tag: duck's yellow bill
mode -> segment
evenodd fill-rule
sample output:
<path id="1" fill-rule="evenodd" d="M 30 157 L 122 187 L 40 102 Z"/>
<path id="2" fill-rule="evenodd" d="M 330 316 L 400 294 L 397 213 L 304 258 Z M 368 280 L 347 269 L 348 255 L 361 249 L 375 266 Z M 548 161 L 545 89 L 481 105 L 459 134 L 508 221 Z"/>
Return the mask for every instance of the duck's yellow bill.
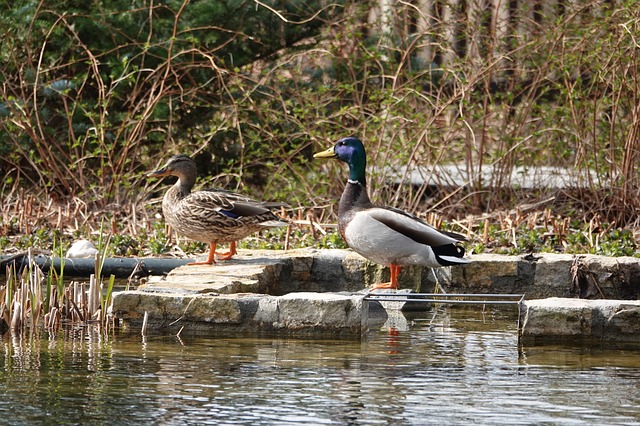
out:
<path id="1" fill-rule="evenodd" d="M 314 153 L 314 158 L 333 158 L 337 157 L 337 156 L 335 152 L 335 147 L 332 147 L 324 151 L 319 152 L 315 154 Z"/>

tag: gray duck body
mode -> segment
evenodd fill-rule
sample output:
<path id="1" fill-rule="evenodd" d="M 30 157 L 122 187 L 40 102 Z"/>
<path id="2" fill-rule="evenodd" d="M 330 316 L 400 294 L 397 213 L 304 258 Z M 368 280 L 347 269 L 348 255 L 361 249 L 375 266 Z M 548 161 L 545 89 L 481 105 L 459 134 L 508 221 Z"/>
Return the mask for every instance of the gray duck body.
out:
<path id="1" fill-rule="evenodd" d="M 392 265 L 405 266 L 417 265 L 431 267 L 439 267 L 467 263 L 463 258 L 464 250 L 454 244 L 465 239 L 461 235 L 437 230 L 416 216 L 392 207 L 374 205 L 370 200 L 365 186 L 358 182 L 349 180 L 339 202 L 338 225 L 341 236 L 353 250 L 369 260 L 388 266 Z"/>
<path id="2" fill-rule="evenodd" d="M 366 153 L 362 143 L 358 138 L 350 137 L 341 139 L 331 148 L 315 155 L 316 158 L 336 158 L 347 163 L 349 167 L 349 178 L 339 202 L 338 213 L 338 225 L 340 233 L 350 248 L 369 260 L 388 266 L 405 266 L 418 265 L 430 267 L 437 267 L 468 263 L 464 257 L 464 249 L 456 244 L 466 239 L 458 234 L 440 231 L 416 216 L 392 207 L 374 205 L 368 197 L 365 173 L 366 161 Z"/>

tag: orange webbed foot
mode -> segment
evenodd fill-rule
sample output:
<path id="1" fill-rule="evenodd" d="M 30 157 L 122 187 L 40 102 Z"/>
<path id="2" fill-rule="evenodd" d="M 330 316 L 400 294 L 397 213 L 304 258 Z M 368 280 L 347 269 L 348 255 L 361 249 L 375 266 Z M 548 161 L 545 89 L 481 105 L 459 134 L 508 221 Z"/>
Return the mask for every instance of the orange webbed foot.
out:
<path id="1" fill-rule="evenodd" d="M 371 290 L 378 289 L 398 289 L 399 285 L 398 278 L 401 268 L 395 264 L 390 264 L 390 281 L 385 283 L 381 283 L 375 284 L 370 287 Z"/>
<path id="2" fill-rule="evenodd" d="M 211 243 L 210 246 L 210 250 L 206 261 L 196 262 L 191 262 L 186 265 L 188 265 L 192 266 L 193 265 L 213 265 L 216 263 L 215 258 L 215 253 L 216 243 Z"/>
<path id="3" fill-rule="evenodd" d="M 395 286 L 394 286 L 392 282 L 387 282 L 385 283 L 380 283 L 372 285 L 369 287 L 371 290 L 378 289 L 397 289 L 398 287 L 397 282 Z"/>
<path id="4" fill-rule="evenodd" d="M 206 261 L 203 261 L 199 262 L 191 262 L 187 263 L 188 266 L 199 265 L 212 265 L 216 263 L 215 261 L 211 262 Z"/>
<path id="5" fill-rule="evenodd" d="M 210 249 L 208 257 L 206 261 L 196 262 L 191 262 L 186 265 L 215 265 L 216 261 L 215 257 L 217 256 L 218 260 L 230 260 L 237 253 L 236 246 L 236 242 L 231 242 L 229 251 L 225 253 L 220 253 L 215 251 L 217 243 L 210 243 Z"/>
<path id="6" fill-rule="evenodd" d="M 237 255 L 236 245 L 235 241 L 230 243 L 230 247 L 228 252 L 224 253 L 214 253 L 218 256 L 218 260 L 228 260 L 232 258 L 236 253 Z"/>
<path id="7" fill-rule="evenodd" d="M 216 252 L 215 255 L 216 255 L 218 260 L 228 260 L 232 259 L 233 255 L 233 253 L 232 252 L 220 253 Z"/>

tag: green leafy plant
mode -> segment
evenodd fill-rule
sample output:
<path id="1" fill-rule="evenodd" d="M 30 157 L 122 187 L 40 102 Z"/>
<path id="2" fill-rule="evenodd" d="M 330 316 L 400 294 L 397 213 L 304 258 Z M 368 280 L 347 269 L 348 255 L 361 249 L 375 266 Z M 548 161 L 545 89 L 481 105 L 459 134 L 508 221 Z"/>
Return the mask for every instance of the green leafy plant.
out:
<path id="1" fill-rule="evenodd" d="M 170 244 L 160 224 L 158 199 L 166 183 L 148 182 L 143 175 L 174 153 L 185 152 L 197 159 L 201 187 L 224 187 L 259 199 L 288 202 L 291 207 L 285 214 L 300 219 L 311 213 L 326 223 L 336 223 L 336 205 L 347 175 L 343 164 L 313 162 L 312 153 L 354 133 L 365 141 L 369 155 L 368 176 L 372 199 L 421 215 L 434 214 L 442 219 L 438 226 L 469 220 L 466 230 L 475 249 L 511 253 L 530 251 L 580 251 L 635 254 L 635 237 L 619 239 L 620 251 L 602 244 L 608 233 L 586 228 L 594 218 L 621 231 L 637 226 L 639 177 L 636 167 L 639 137 L 637 30 L 640 26 L 634 4 L 590 1 L 564 4 L 545 16 L 520 1 L 509 18 L 500 23 L 492 8 L 478 10 L 472 1 L 465 12 L 454 7 L 445 15 L 443 5 L 401 3 L 373 23 L 370 3 L 283 2 L 266 7 L 252 2 L 178 2 L 158 4 L 113 2 L 103 5 L 63 4 L 39 8 L 37 3 L 15 1 L 0 18 L 5 31 L 0 49 L 0 75 L 4 89 L 0 101 L 0 166 L 5 173 L 0 238 L 9 238 L 12 250 L 51 245 L 48 227 L 64 237 L 96 235 L 102 216 L 112 225 L 108 255 L 156 255 L 166 252 Z M 291 235 L 267 233 L 242 243 L 242 247 L 342 246 L 338 236 L 314 236 L 311 228 L 291 229 Z M 560 232 L 547 222 L 500 224 L 501 218 L 527 204 L 537 205 L 529 214 L 544 214 L 547 199 L 554 215 L 580 222 Z M 548 167 L 557 167 L 572 178 L 570 185 L 539 185 Z M 176 240 L 189 253 L 206 249 L 202 244 Z M 486 234 L 475 223 L 491 221 Z M 514 184 L 514 173 L 524 179 Z"/>

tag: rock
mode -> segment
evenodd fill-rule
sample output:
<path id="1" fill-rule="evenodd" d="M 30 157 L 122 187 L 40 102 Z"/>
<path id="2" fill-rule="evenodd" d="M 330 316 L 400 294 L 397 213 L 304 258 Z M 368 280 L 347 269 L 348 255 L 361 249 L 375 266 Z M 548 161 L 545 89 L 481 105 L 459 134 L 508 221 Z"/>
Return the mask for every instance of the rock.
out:
<path id="1" fill-rule="evenodd" d="M 368 330 L 368 307 L 363 294 L 306 293 L 293 293 L 283 296 L 274 296 L 259 294 L 197 294 L 181 295 L 174 293 L 153 293 L 138 290 L 114 293 L 113 311 L 115 316 L 133 328 L 140 328 L 146 312 L 148 315 L 148 330 L 161 330 L 175 333 L 184 327 L 184 333 L 196 334 L 277 332 L 287 334 L 325 336 L 323 335 L 359 337 Z"/>
<path id="2" fill-rule="evenodd" d="M 527 299 L 538 299 L 550 297 L 581 297 L 632 300 L 638 299 L 640 295 L 640 258 L 630 257 L 609 257 L 594 255 L 580 255 L 543 253 L 532 256 L 508 256 L 489 254 L 473 255 L 470 263 L 448 269 L 440 268 L 435 270 L 444 283 L 445 289 L 448 293 L 483 293 L 506 294 L 525 294 Z M 590 291 L 586 291 L 587 285 L 573 278 L 576 271 L 581 275 L 590 277 Z"/>
<path id="3" fill-rule="evenodd" d="M 243 292 L 279 295 L 295 292 L 357 291 L 364 288 L 364 274 L 366 260 L 354 253 L 346 250 L 329 250 L 301 249 L 300 250 L 282 251 L 266 250 L 240 251 L 240 256 L 228 261 L 221 261 L 214 265 L 193 265 L 176 268 L 165 277 L 153 277 L 138 289 L 151 292 L 210 293 L 230 294 Z"/>
<path id="4" fill-rule="evenodd" d="M 525 345 L 532 345 L 551 342 L 574 343 L 603 342 L 627 342 L 640 343 L 640 334 L 638 328 L 640 324 L 640 301 L 600 300 L 593 300 L 562 298 L 553 298 L 538 300 L 530 300 L 523 302 L 520 320 L 520 333 L 521 343 Z"/>
<path id="5" fill-rule="evenodd" d="M 592 255 L 546 254 L 531 256 L 509 256 L 490 254 L 472 255 L 470 263 L 461 266 L 431 269 L 417 267 L 403 268 L 400 278 L 403 287 L 422 292 L 432 292 L 435 286 L 436 277 L 442 288 L 449 293 L 525 294 L 528 299 L 551 297 L 583 297 L 633 300 L 640 296 L 640 259 L 633 257 L 608 257 Z M 139 289 L 151 292 L 173 292 L 230 294 L 244 292 L 280 295 L 296 292 L 320 292 L 359 291 L 374 283 L 388 280 L 388 268 L 370 262 L 349 250 L 327 250 L 301 249 L 284 252 L 268 250 L 241 251 L 239 257 L 230 261 L 222 261 L 213 266 L 183 266 L 175 269 L 165 277 L 152 277 Z M 575 279 L 573 271 L 580 271 L 581 279 Z M 584 277 L 589 277 L 587 285 Z"/>
<path id="6" fill-rule="evenodd" d="M 572 276 L 571 295 L 583 298 L 613 298 L 627 300 L 639 299 L 640 294 L 640 259 L 633 257 L 611 257 L 588 255 L 574 256 L 572 265 L 577 276 Z"/>
<path id="7" fill-rule="evenodd" d="M 136 322 L 144 317 L 145 312 L 149 314 L 150 322 L 156 328 L 163 328 L 168 327 L 180 321 L 189 322 L 236 324 L 240 323 L 242 319 L 241 309 L 238 300 L 241 296 L 237 295 L 222 297 L 212 294 L 193 296 L 195 295 L 177 295 L 173 293 L 151 293 L 143 291 L 136 290 L 114 293 L 113 313 L 120 319 Z"/>
<path id="8" fill-rule="evenodd" d="M 99 252 L 97 248 L 89 241 L 85 239 L 80 239 L 82 240 L 75 241 L 69 249 L 66 254 L 66 258 L 93 258 Z"/>
<path id="9" fill-rule="evenodd" d="M 351 334 L 360 334 L 367 329 L 368 315 L 368 309 L 365 309 L 364 294 L 348 295 L 329 293 L 318 293 L 304 292 L 302 293 L 292 293 L 279 297 L 277 302 L 278 312 L 278 320 L 275 327 L 291 331 L 305 331 L 323 329 L 327 331 L 345 331 Z"/>
<path id="10" fill-rule="evenodd" d="M 561 189 L 568 189 L 583 188 L 591 179 L 598 180 L 594 171 L 576 173 L 576 171 L 554 166 L 521 166 L 515 167 L 511 170 L 506 170 L 501 166 L 491 166 L 483 167 L 478 177 L 475 170 L 471 175 L 466 164 L 441 164 L 436 167 L 425 167 L 403 166 L 385 171 L 388 175 L 389 180 L 398 185 L 410 184 L 422 187 L 426 185 L 435 189 L 466 187 L 469 183 L 479 179 L 486 184 L 498 182 L 499 187 L 512 188 L 516 187 L 522 190 L 538 190 L 542 188 Z"/>
<path id="11" fill-rule="evenodd" d="M 570 297 L 571 293 L 571 267 L 575 256 L 567 254 L 547 254 L 536 255 L 536 260 L 531 262 L 533 269 L 533 279 L 530 285 L 526 292 L 527 299 L 531 299 L 547 297 Z"/>
<path id="12" fill-rule="evenodd" d="M 445 288 L 448 293 L 482 293 L 505 294 L 520 294 L 531 285 L 533 280 L 530 273 L 524 274 L 521 265 L 526 262 L 517 256 L 506 256 L 491 254 L 473 255 L 471 262 L 460 267 L 451 268 L 451 275 Z"/>
<path id="13" fill-rule="evenodd" d="M 327 249 L 323 250 L 311 249 L 289 250 L 286 255 L 280 257 L 283 262 L 283 269 L 278 282 L 271 294 L 286 294 L 294 292 L 326 292 L 357 291 L 363 289 L 364 276 L 366 269 L 367 260 L 348 250 Z"/>

